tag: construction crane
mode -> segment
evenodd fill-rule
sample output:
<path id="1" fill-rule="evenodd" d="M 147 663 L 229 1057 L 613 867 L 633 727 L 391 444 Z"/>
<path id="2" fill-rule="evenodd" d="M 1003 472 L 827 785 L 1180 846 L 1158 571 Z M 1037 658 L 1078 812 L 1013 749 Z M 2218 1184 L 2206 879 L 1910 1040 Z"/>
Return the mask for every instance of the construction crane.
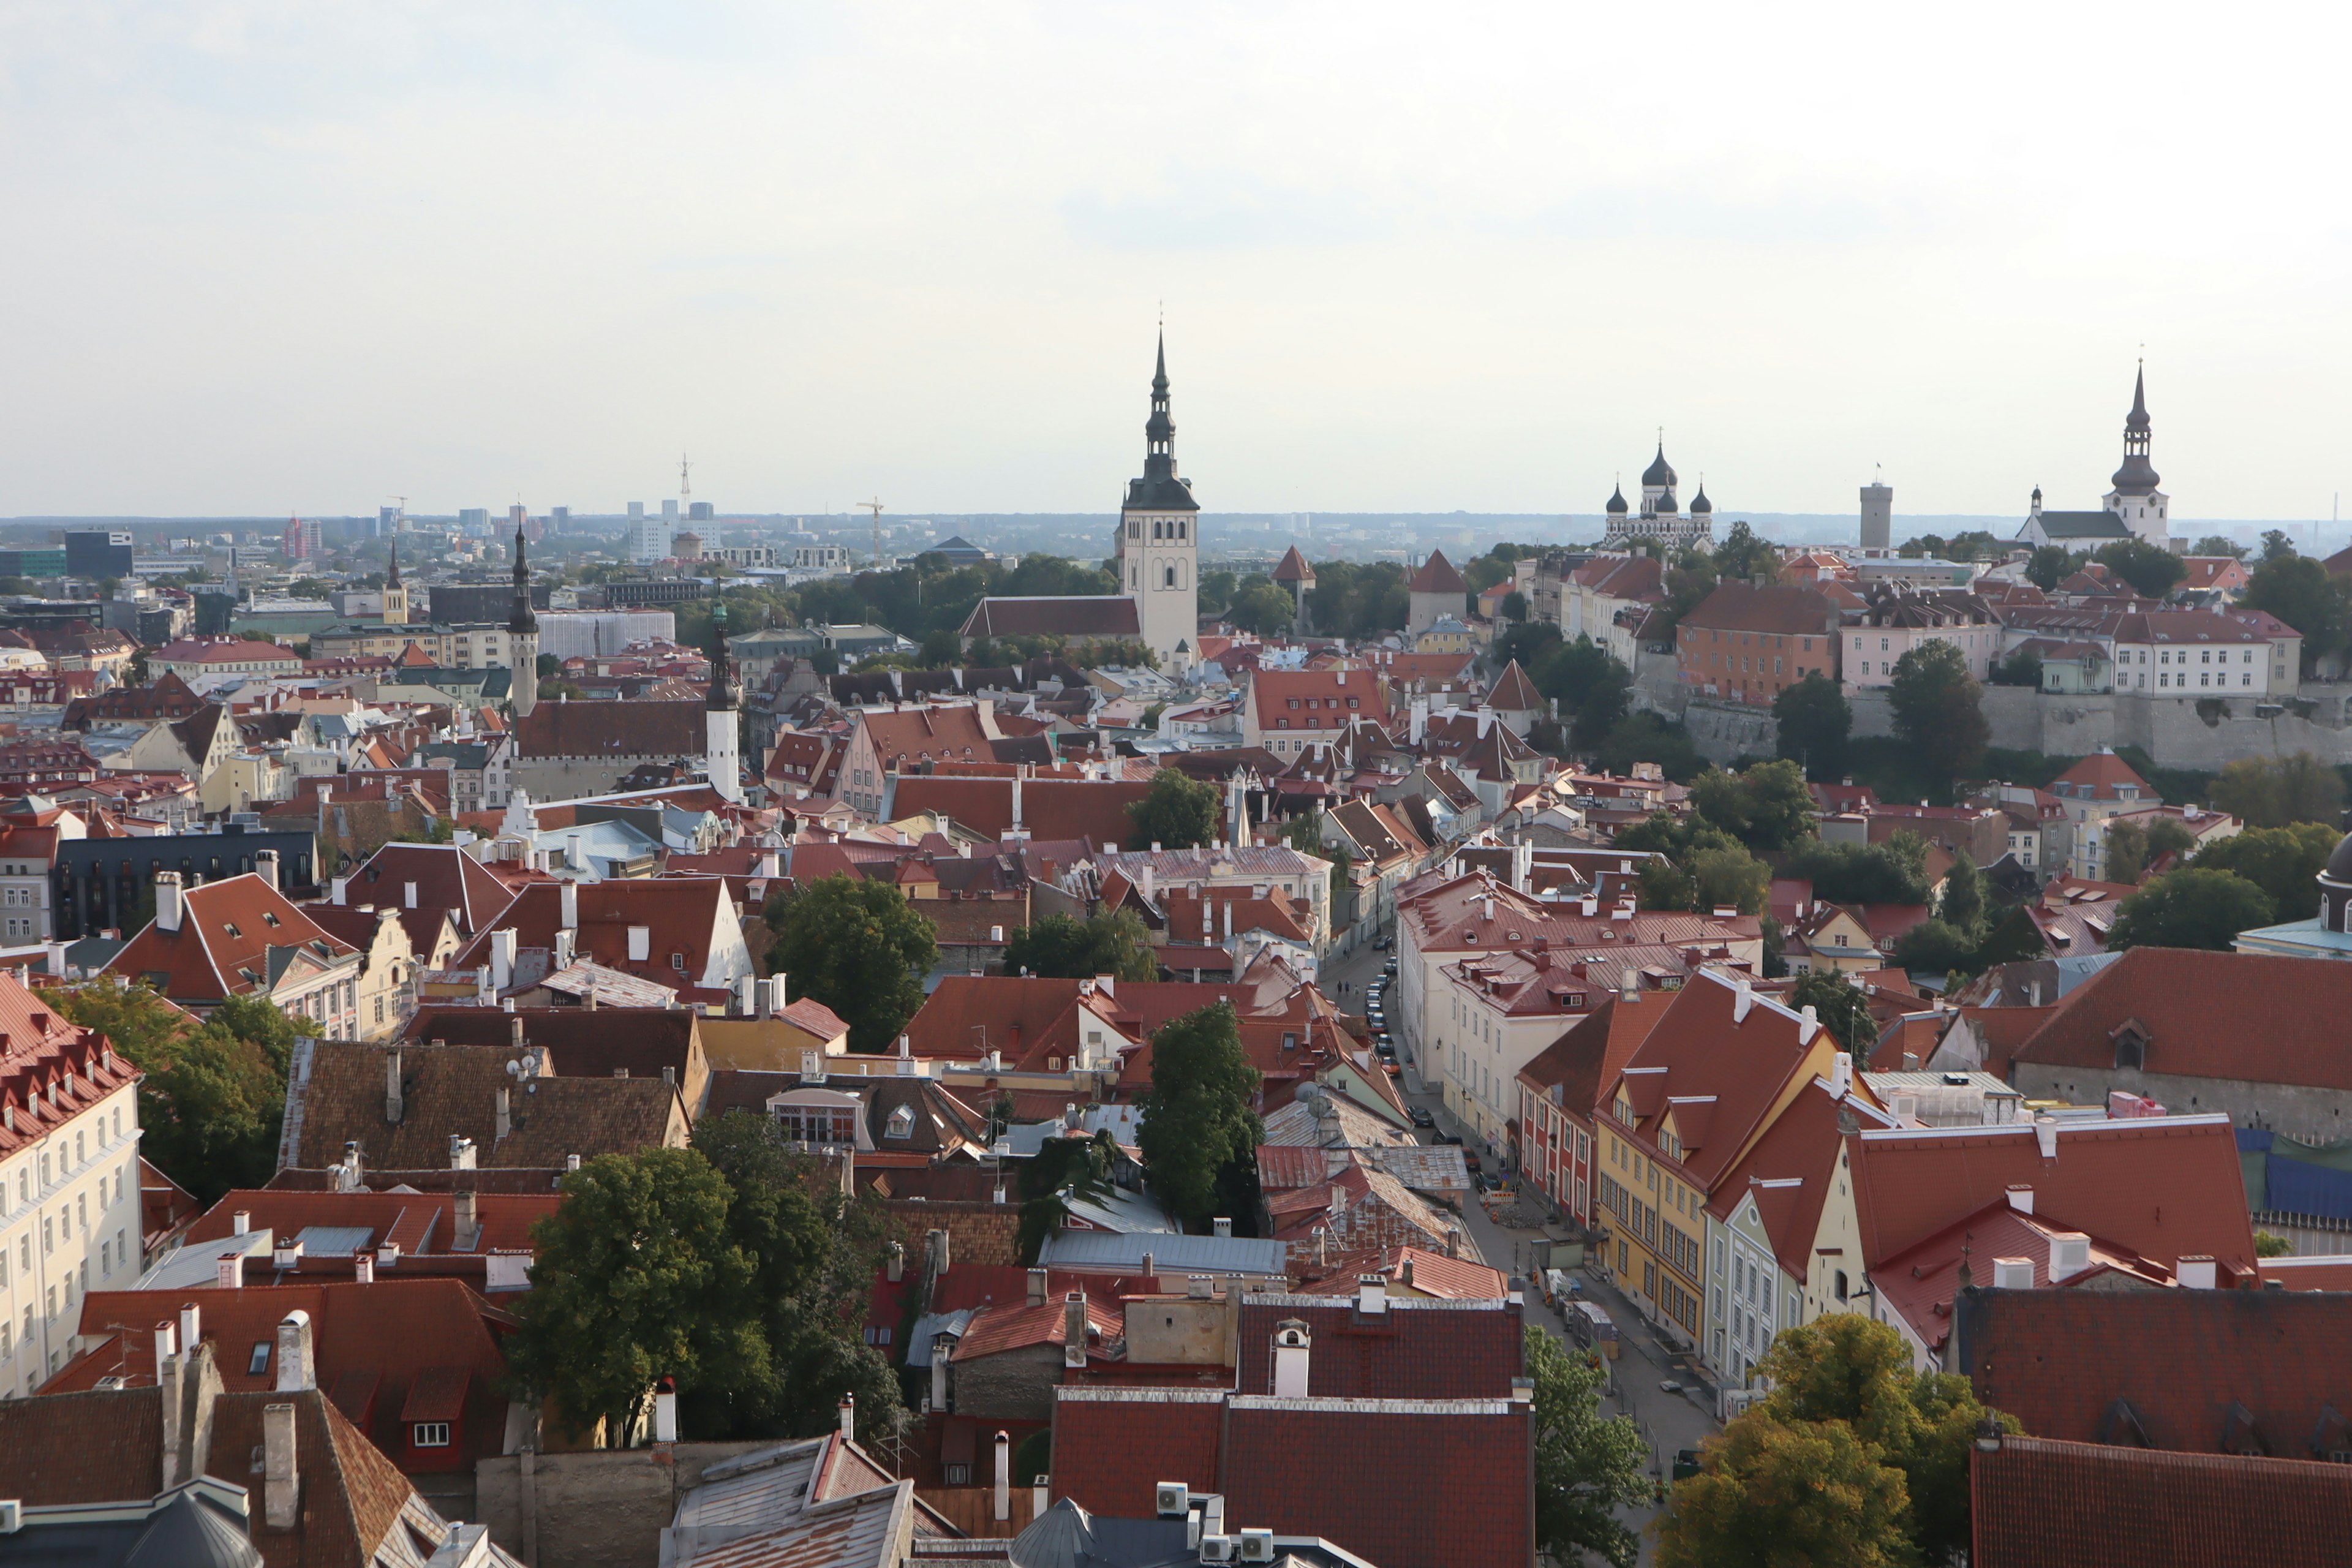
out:
<path id="1" fill-rule="evenodd" d="M 873 516 L 873 557 L 874 570 L 879 572 L 882 568 L 882 555 L 880 519 L 885 505 L 877 500 L 854 505 L 870 510 Z"/>

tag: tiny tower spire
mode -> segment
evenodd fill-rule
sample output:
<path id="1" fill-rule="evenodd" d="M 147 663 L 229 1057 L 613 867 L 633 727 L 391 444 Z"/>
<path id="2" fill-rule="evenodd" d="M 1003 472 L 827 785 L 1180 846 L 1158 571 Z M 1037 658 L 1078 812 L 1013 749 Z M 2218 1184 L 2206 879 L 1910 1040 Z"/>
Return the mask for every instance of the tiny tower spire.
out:
<path id="1" fill-rule="evenodd" d="M 383 623 L 388 626 L 407 626 L 409 619 L 408 594 L 400 578 L 397 558 L 397 538 L 395 534 L 390 546 L 388 563 L 383 594 Z"/>
<path id="2" fill-rule="evenodd" d="M 709 654 L 710 672 L 706 706 L 706 769 L 711 787 L 726 801 L 739 805 L 743 803 L 739 722 L 735 695 L 727 673 L 728 646 L 725 606 L 722 601 L 714 604 Z"/>
<path id="3" fill-rule="evenodd" d="M 526 717 L 535 709 L 539 627 L 532 604 L 524 531 L 519 523 L 514 540 L 514 600 L 508 628 L 510 645 L 510 708 L 517 718 Z"/>

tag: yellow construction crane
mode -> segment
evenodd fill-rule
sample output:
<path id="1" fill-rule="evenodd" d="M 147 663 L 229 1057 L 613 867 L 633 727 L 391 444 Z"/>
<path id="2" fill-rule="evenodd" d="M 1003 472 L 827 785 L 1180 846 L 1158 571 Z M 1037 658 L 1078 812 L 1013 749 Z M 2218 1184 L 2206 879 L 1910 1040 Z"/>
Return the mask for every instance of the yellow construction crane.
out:
<path id="1" fill-rule="evenodd" d="M 874 542 L 873 546 L 873 567 L 877 572 L 882 569 L 882 555 L 880 517 L 885 506 L 877 499 L 855 505 L 870 510 L 873 515 Z"/>

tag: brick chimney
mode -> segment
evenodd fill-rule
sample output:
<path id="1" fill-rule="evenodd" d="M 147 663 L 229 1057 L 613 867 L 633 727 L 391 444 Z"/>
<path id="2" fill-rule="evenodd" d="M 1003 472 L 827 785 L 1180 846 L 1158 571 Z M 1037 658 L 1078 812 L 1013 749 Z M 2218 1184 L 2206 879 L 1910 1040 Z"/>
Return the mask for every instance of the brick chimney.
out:
<path id="1" fill-rule="evenodd" d="M 1065 1369 L 1082 1369 L 1087 1365 L 1087 1298 L 1083 1292 L 1073 1291 L 1065 1300 Z"/>
<path id="2" fill-rule="evenodd" d="M 297 1308 L 280 1320 L 277 1329 L 277 1392 L 299 1392 L 316 1388 L 311 1321 L 309 1313 Z"/>

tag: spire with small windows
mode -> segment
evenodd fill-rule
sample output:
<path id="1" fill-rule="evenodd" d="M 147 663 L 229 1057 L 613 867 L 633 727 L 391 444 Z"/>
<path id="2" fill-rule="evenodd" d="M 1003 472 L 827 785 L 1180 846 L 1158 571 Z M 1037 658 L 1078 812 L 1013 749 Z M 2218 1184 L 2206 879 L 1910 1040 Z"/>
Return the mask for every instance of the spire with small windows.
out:
<path id="1" fill-rule="evenodd" d="M 714 712 L 731 710 L 737 705 L 728 676 L 728 641 L 724 602 L 714 603 L 712 619 L 711 643 L 709 654 L 710 669 L 706 708 Z"/>
<path id="2" fill-rule="evenodd" d="M 2145 399 L 2145 376 L 2143 365 L 2136 378 L 2134 404 L 2126 420 L 2125 434 L 2125 458 L 2112 481 L 2118 495 L 2146 496 L 2156 489 L 2160 479 L 2150 460 L 2150 419 Z"/>
<path id="3" fill-rule="evenodd" d="M 519 524 L 516 531 L 514 548 L 515 563 L 513 570 L 514 601 L 509 626 L 509 632 L 516 635 L 535 634 L 539 629 L 531 600 L 530 574 L 526 558 L 526 542 L 523 531 Z"/>

